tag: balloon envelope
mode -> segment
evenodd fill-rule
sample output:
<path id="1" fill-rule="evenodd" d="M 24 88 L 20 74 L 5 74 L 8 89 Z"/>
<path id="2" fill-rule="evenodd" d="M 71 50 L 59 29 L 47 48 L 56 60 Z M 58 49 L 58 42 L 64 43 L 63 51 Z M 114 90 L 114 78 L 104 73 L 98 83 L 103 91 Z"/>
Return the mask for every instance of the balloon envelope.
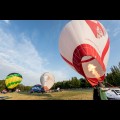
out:
<path id="1" fill-rule="evenodd" d="M 31 92 L 36 92 L 40 93 L 42 88 L 41 85 L 37 84 L 38 85 L 35 85 L 31 88 L 30 92 L 33 93 Z"/>
<path id="2" fill-rule="evenodd" d="M 7 76 L 5 80 L 6 87 L 9 89 L 12 89 L 16 87 L 21 83 L 22 79 L 22 75 L 21 75 L 18 73 L 12 73 L 8 75 Z"/>
<path id="3" fill-rule="evenodd" d="M 80 74 L 85 77 L 92 86 L 96 86 L 98 83 L 98 81 L 101 82 L 104 80 L 105 76 L 106 69 L 109 56 L 110 46 L 110 42 L 107 31 L 106 31 L 104 27 L 99 21 L 95 20 L 73 20 L 66 24 L 61 33 L 59 43 L 59 50 L 62 57 L 68 65 L 69 65 L 76 71 Z"/>
<path id="4" fill-rule="evenodd" d="M 40 80 L 42 87 L 45 91 L 47 91 L 53 86 L 55 82 L 55 78 L 54 77 L 51 73 L 47 72 L 45 73 L 41 76 Z"/>

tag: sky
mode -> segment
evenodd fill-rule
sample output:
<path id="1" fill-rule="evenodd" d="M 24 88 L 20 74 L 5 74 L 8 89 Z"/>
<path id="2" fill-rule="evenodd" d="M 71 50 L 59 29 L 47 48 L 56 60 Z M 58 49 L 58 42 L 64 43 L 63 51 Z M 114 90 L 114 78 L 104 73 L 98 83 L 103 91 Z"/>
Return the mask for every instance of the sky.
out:
<path id="1" fill-rule="evenodd" d="M 48 72 L 52 73 L 55 77 L 55 81 L 57 82 L 59 81 L 68 80 L 72 77 L 82 78 L 82 76 L 76 72 L 66 64 L 63 60 L 60 55 L 58 46 L 60 34 L 63 28 L 69 21 L 70 20 L 0 20 L 0 80 L 5 79 L 7 75 L 11 73 L 16 72 L 20 73 L 23 77 L 23 79 L 21 83 L 25 85 L 29 85 L 40 84 L 40 77 L 43 73 Z M 99 20 L 104 26 L 106 29 L 108 33 L 110 40 L 110 54 L 106 73 L 110 72 L 110 68 L 114 65 L 118 65 L 120 61 L 120 20 Z"/>

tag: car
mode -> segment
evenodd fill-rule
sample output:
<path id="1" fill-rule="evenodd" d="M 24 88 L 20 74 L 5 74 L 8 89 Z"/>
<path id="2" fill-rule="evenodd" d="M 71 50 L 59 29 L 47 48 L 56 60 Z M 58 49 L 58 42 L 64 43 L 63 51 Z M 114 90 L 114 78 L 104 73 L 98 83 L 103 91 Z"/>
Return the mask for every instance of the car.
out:
<path id="1" fill-rule="evenodd" d="M 93 95 L 93 100 L 120 100 L 120 88 L 116 87 L 97 87 L 99 88 L 94 88 Z"/>
<path id="2" fill-rule="evenodd" d="M 120 100 L 120 88 L 111 88 L 105 92 L 108 100 Z"/>

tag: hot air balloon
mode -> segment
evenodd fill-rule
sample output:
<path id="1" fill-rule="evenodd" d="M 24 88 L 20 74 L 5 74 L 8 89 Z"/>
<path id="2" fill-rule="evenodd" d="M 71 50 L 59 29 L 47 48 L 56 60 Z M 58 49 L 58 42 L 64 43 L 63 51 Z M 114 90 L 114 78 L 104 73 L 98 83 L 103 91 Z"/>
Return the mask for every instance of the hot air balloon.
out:
<path id="1" fill-rule="evenodd" d="M 49 89 L 54 85 L 55 81 L 55 79 L 53 75 L 54 74 L 52 74 L 48 72 L 44 73 L 41 77 L 40 80 L 42 87 L 44 90 L 45 91 L 51 90 Z"/>
<path id="2" fill-rule="evenodd" d="M 9 89 L 12 89 L 16 87 L 21 83 L 22 79 L 22 75 L 21 75 L 18 73 L 12 73 L 8 75 L 7 76 L 5 80 L 6 87 Z"/>
<path id="3" fill-rule="evenodd" d="M 98 85 L 99 82 L 103 82 L 104 81 L 107 64 L 109 56 L 110 48 L 110 42 L 107 31 L 106 30 L 102 24 L 99 21 L 95 20 L 73 20 L 68 23 L 65 26 L 62 31 L 60 35 L 59 44 L 59 49 L 61 57 L 63 58 L 65 62 L 69 65 L 77 72 L 86 78 L 91 85 L 94 86 Z"/>
<path id="4" fill-rule="evenodd" d="M 41 85 L 37 84 L 38 85 L 35 85 L 31 88 L 30 93 L 36 93 L 34 92 L 40 93 L 42 89 Z"/>

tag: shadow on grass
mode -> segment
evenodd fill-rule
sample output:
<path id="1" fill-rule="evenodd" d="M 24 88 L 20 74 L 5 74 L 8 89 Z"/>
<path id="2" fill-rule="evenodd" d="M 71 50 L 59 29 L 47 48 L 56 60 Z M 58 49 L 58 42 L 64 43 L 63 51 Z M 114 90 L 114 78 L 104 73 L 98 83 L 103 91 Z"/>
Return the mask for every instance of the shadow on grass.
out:
<path id="1" fill-rule="evenodd" d="M 0 100 L 4 100 L 12 98 L 13 97 L 5 96 L 0 96 Z"/>
<path id="2" fill-rule="evenodd" d="M 47 97 L 40 100 L 63 100 L 60 98 L 52 96 L 50 93 L 42 93 L 44 94 L 40 93 L 35 93 L 23 92 L 19 92 L 19 94 L 30 95 L 30 96 L 34 96 Z"/>
<path id="3" fill-rule="evenodd" d="M 48 93 L 42 93 L 44 94 L 40 93 L 35 93 L 23 92 L 19 92 L 19 94 L 21 94 L 33 96 L 38 96 L 49 97 L 53 97 Z"/>

